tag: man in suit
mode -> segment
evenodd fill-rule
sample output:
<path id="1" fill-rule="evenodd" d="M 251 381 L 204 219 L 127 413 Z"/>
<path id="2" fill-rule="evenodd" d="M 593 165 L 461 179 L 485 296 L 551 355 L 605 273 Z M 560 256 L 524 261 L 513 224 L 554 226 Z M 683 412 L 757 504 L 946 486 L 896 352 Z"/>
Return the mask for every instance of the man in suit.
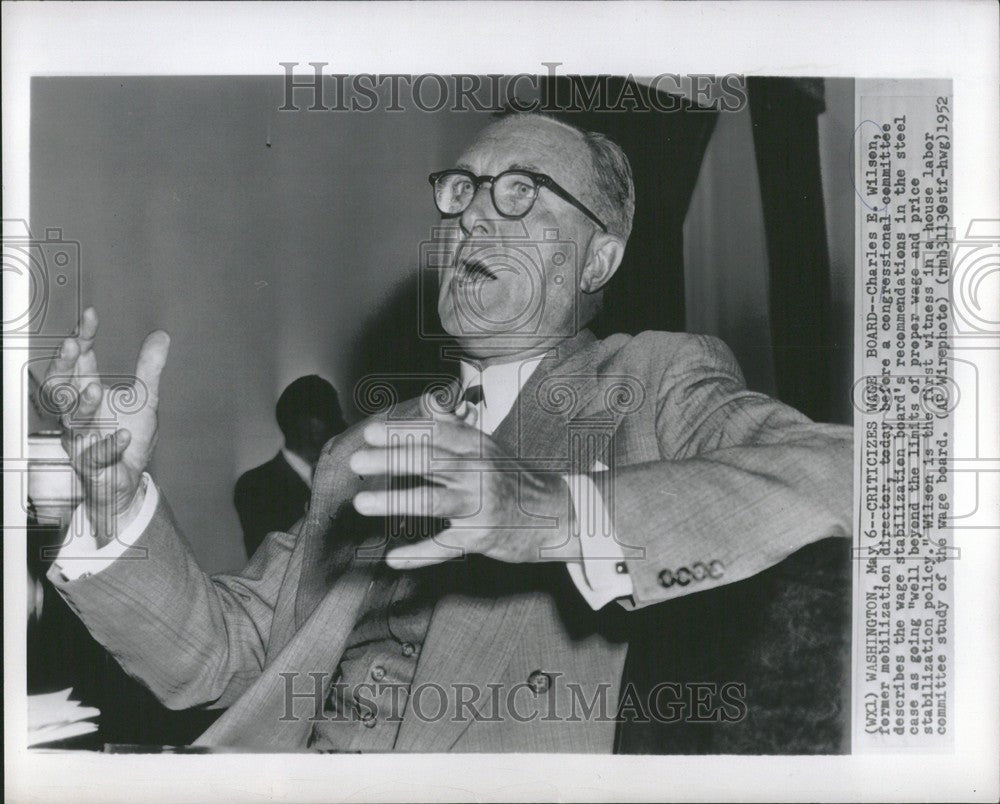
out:
<path id="1" fill-rule="evenodd" d="M 296 379 L 282 393 L 276 405 L 276 419 L 284 438 L 284 445 L 276 456 L 269 461 L 241 475 L 234 488 L 234 503 L 242 525 L 247 556 L 253 555 L 269 532 L 286 531 L 301 518 L 309 500 L 313 474 L 324 444 L 346 428 L 336 391 L 330 383 L 315 374 Z"/>
<path id="2" fill-rule="evenodd" d="M 443 328 L 460 345 L 460 382 L 390 406 L 327 443 L 317 465 L 308 513 L 290 531 L 271 533 L 241 574 L 209 577 L 200 570 L 152 479 L 144 474 L 155 436 L 159 380 L 170 340 L 164 332 L 151 333 L 140 351 L 136 374 L 148 386 L 151 405 L 120 418 L 117 431 L 88 446 L 86 418 L 102 414 L 104 393 L 96 382 L 84 387 L 66 440 L 85 487 L 81 529 L 93 535 L 71 541 L 50 576 L 96 637 L 169 706 L 229 708 L 198 742 L 263 750 L 544 751 L 611 752 L 628 622 L 633 610 L 750 578 L 814 541 L 851 532 L 852 442 L 848 428 L 817 424 L 773 399 L 748 391 L 729 349 L 711 337 L 657 332 L 598 340 L 586 329 L 623 254 L 635 206 L 631 174 L 625 154 L 605 138 L 535 114 L 497 120 L 483 131 L 452 169 L 430 176 L 441 220 L 432 246 L 440 273 L 438 310 Z M 52 364 L 51 375 L 94 374 L 97 315 L 89 309 Z M 120 555 L 138 549 L 146 560 L 126 561 Z"/>

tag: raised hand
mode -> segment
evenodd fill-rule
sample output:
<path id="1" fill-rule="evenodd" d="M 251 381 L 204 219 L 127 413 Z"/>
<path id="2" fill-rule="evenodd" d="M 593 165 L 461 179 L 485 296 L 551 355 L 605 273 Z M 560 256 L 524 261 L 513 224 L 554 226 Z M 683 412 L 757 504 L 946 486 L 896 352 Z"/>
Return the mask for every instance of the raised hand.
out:
<path id="1" fill-rule="evenodd" d="M 384 491 L 363 490 L 354 497 L 354 505 L 359 513 L 370 516 L 410 516 L 448 519 L 451 525 L 430 540 L 393 548 L 387 555 L 388 564 L 397 569 L 412 569 L 435 564 L 473 552 L 506 562 L 580 561 L 579 545 L 573 533 L 568 486 L 559 473 L 535 471 L 508 457 L 497 443 L 474 427 L 475 414 L 465 414 L 460 406 L 456 414 L 434 414 L 431 444 L 410 438 L 390 444 L 391 424 L 376 421 L 366 426 L 363 433 L 367 446 L 352 454 L 349 467 L 361 476 L 421 477 L 431 484 L 420 488 L 390 486 Z"/>
<path id="2" fill-rule="evenodd" d="M 92 307 L 84 311 L 76 334 L 64 340 L 48 368 L 41 392 L 44 406 L 59 413 L 63 431 L 63 445 L 83 486 L 86 508 L 100 547 L 108 542 L 136 516 L 141 499 L 138 494 L 142 474 L 150 460 L 156 440 L 160 377 L 169 351 L 170 337 L 165 331 L 155 331 L 148 335 L 140 348 L 134 376 L 106 385 L 99 374 L 94 346 L 98 328 L 98 316 Z"/>

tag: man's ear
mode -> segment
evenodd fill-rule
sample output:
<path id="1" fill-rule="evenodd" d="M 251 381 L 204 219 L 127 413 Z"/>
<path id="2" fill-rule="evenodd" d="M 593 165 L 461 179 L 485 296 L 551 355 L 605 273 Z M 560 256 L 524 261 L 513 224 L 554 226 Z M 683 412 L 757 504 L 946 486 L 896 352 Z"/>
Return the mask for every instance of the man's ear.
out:
<path id="1" fill-rule="evenodd" d="M 613 276 L 617 270 L 624 255 L 625 247 L 624 241 L 616 235 L 600 232 L 592 238 L 588 248 L 587 257 L 581 273 L 580 288 L 584 293 L 592 294 L 602 289 Z"/>

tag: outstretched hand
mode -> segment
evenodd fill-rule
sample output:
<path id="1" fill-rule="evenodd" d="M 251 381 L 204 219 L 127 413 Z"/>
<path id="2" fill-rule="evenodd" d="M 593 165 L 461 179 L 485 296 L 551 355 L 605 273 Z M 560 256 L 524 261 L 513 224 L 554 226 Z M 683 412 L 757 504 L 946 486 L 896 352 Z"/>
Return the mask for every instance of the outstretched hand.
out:
<path id="1" fill-rule="evenodd" d="M 41 390 L 44 405 L 60 415 L 63 445 L 82 484 L 87 512 L 101 546 L 114 538 L 116 532 L 133 519 L 141 502 L 138 495 L 141 477 L 151 458 L 156 441 L 160 377 L 168 355 L 170 339 L 165 331 L 154 331 L 147 336 L 140 349 L 134 375 L 129 381 L 104 384 L 99 373 L 94 345 L 99 324 L 96 310 L 89 308 L 83 312 L 76 334 L 64 340 L 49 366 Z"/>
<path id="2" fill-rule="evenodd" d="M 412 569 L 435 564 L 473 552 L 505 562 L 569 561 L 580 560 L 579 546 L 573 532 L 568 487 L 559 473 L 537 471 L 506 455 L 499 444 L 470 424 L 474 419 L 460 413 L 432 413 L 433 432 L 429 440 L 391 437 L 393 423 L 373 422 L 364 429 L 365 446 L 350 457 L 350 468 L 360 476 L 422 477 L 429 485 L 415 487 L 389 484 L 385 491 L 362 491 L 354 497 L 354 506 L 362 515 L 429 517 L 448 520 L 448 526 L 431 539 L 394 548 L 387 554 L 387 562 L 395 569 Z"/>

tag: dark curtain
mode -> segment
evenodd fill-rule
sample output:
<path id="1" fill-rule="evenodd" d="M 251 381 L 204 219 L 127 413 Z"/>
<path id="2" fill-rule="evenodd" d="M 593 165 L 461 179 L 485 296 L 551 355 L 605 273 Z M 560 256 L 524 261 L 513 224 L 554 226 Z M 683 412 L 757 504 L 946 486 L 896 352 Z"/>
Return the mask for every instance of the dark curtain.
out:
<path id="1" fill-rule="evenodd" d="M 839 539 L 828 539 L 808 546 L 772 568 L 749 579 L 629 614 L 629 644 L 615 752 L 646 754 L 834 754 L 849 751 L 850 571 L 849 542 Z M 748 91 L 768 253 L 770 317 L 778 397 L 817 420 L 827 420 L 831 407 L 830 273 L 820 170 L 817 115 L 824 110 L 822 80 L 749 79 Z M 666 685 L 659 702 L 678 701 L 665 718 L 655 710 L 658 685 Z M 739 691 L 740 706 L 727 707 L 721 690 Z"/>
<path id="2" fill-rule="evenodd" d="M 770 267 L 771 330 L 778 397 L 815 420 L 828 421 L 832 414 L 830 270 L 820 168 L 817 117 L 824 109 L 823 79 L 749 78 L 748 89 Z"/>
<path id="3" fill-rule="evenodd" d="M 604 76 L 551 77 L 544 85 L 542 108 L 570 98 L 573 80 L 590 88 L 597 86 L 611 102 L 623 97 L 636 100 L 622 105 L 630 111 L 561 111 L 554 115 L 583 129 L 602 132 L 620 145 L 631 161 L 636 191 L 636 207 L 633 230 L 622 265 L 606 290 L 604 310 L 592 327 L 600 338 L 615 332 L 637 333 L 646 330 L 682 331 L 685 323 L 684 296 L 683 223 L 718 112 L 700 109 L 692 115 L 692 104 L 685 99 L 657 91 L 629 79 Z M 657 104 L 650 99 L 655 91 Z"/>

